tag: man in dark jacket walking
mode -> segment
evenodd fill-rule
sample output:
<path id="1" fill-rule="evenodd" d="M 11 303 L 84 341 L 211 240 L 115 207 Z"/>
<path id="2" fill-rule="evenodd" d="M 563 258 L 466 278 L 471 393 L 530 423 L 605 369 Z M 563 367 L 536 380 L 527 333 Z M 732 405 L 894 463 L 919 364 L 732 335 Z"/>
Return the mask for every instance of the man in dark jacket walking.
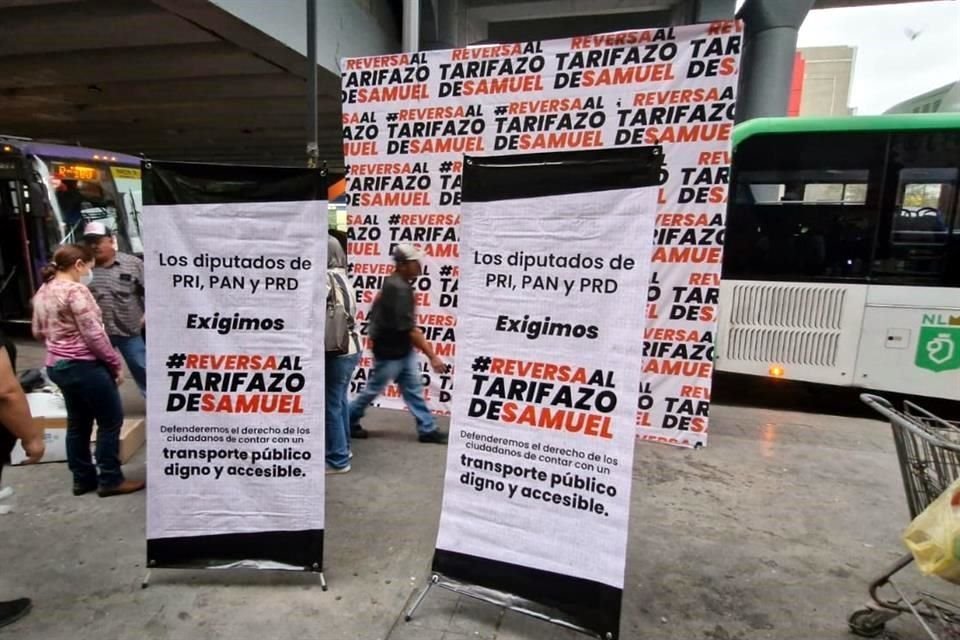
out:
<path id="1" fill-rule="evenodd" d="M 412 284 L 421 273 L 421 252 L 411 245 L 401 244 L 394 249 L 395 272 L 386 278 L 380 294 L 371 309 L 369 321 L 369 334 L 373 342 L 374 367 L 366 385 L 350 405 L 351 430 L 354 435 L 366 433 L 358 424 L 369 405 L 379 396 L 390 382 L 396 382 L 406 405 L 415 418 L 419 442 L 445 444 L 448 435 L 438 430 L 423 395 L 415 348 L 427 356 L 433 369 L 438 372 L 445 372 L 448 366 L 437 356 L 416 323 L 416 313 Z"/>

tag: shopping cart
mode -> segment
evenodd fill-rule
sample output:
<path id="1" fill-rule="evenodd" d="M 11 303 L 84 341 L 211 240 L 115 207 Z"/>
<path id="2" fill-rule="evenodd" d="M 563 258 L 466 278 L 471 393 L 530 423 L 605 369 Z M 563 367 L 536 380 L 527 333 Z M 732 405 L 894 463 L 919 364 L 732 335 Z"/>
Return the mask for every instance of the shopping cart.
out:
<path id="1" fill-rule="evenodd" d="M 901 412 L 888 401 L 878 396 L 863 394 L 861 400 L 888 419 L 891 425 L 911 519 L 916 517 L 960 476 L 960 424 L 946 421 L 913 403 L 905 401 Z M 886 623 L 903 613 L 913 614 L 932 640 L 960 640 L 960 605 L 955 605 L 929 593 L 920 592 L 910 598 L 892 581 L 893 576 L 913 562 L 913 556 L 909 553 L 903 556 L 882 575 L 872 582 L 869 588 L 871 601 L 866 608 L 855 611 L 848 619 L 850 630 L 860 637 L 876 637 L 882 634 Z M 897 596 L 897 600 L 886 600 L 878 592 L 888 586 Z"/>

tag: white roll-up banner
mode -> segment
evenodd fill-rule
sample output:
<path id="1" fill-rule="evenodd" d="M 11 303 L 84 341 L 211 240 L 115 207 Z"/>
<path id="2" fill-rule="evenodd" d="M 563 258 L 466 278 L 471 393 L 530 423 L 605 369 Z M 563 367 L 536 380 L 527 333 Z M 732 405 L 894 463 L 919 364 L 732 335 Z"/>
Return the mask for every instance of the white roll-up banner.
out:
<path id="1" fill-rule="evenodd" d="M 532 42 L 487 44 L 455 49 L 345 59 L 342 63 L 343 136 L 353 287 L 358 291 L 361 326 L 390 266 L 390 248 L 400 242 L 414 243 L 426 254 L 423 277 L 417 282 L 418 323 L 439 356 L 453 360 L 459 348 L 460 266 L 465 258 L 462 249 L 461 182 L 464 156 L 508 155 L 662 145 L 667 177 L 658 194 L 649 298 L 629 320 L 646 325 L 646 349 L 633 364 L 642 374 L 635 400 L 637 437 L 690 448 L 706 444 L 732 135 L 743 25 L 730 21 L 667 28 L 629 31 Z M 437 414 L 448 414 L 454 394 L 451 375 L 431 372 L 423 362 L 427 401 Z M 365 386 L 373 361 L 368 349 L 351 383 L 354 393 Z M 389 386 L 379 405 L 390 408 L 404 407 L 396 386 Z"/>
<path id="2" fill-rule="evenodd" d="M 144 244 L 148 382 L 147 405 L 147 554 L 149 567 L 225 567 L 322 569 L 324 521 L 324 334 L 326 284 L 327 210 L 324 174 L 315 170 L 147 162 L 144 174 Z"/>
<path id="3" fill-rule="evenodd" d="M 466 584 L 523 599 L 580 628 L 617 638 L 626 552 L 635 432 L 635 402 L 644 337 L 643 308 L 646 298 L 662 156 L 660 148 L 642 148 L 466 158 L 464 170 L 458 345 L 443 504 L 433 571 Z"/>

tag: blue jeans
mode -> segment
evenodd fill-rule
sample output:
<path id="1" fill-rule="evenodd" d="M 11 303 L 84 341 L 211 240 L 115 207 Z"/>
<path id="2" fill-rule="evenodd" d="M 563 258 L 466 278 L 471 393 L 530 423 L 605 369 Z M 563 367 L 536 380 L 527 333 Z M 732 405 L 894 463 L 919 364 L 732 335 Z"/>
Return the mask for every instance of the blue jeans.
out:
<path id="1" fill-rule="evenodd" d="M 117 336 L 110 336 L 111 344 L 120 351 L 141 394 L 145 397 L 146 393 L 146 364 L 145 343 L 143 337 L 138 335 L 133 337 Z"/>
<path id="2" fill-rule="evenodd" d="M 325 363 L 325 427 L 326 461 L 330 466 L 339 469 L 346 467 L 349 463 L 350 443 L 350 429 L 348 395 L 350 380 L 360 358 L 360 352 L 352 355 L 327 356 Z"/>
<path id="3" fill-rule="evenodd" d="M 376 359 L 371 373 L 366 385 L 349 406 L 350 425 L 357 424 L 364 415 L 368 407 L 383 391 L 390 382 L 396 382 L 406 405 L 415 418 L 418 435 L 425 435 L 436 430 L 434 420 L 424 398 L 420 374 L 417 368 L 417 355 L 413 351 L 405 357 L 398 359 Z"/>
<path id="4" fill-rule="evenodd" d="M 123 419 L 123 413 L 120 396 L 113 376 L 105 364 L 96 361 L 62 360 L 47 369 L 49 377 L 62 391 L 67 411 L 67 428 L 66 445 L 69 468 L 73 475 L 74 483 L 82 486 L 108 488 L 118 485 L 124 480 L 119 457 L 119 440 Z M 94 420 L 96 420 L 98 431 L 95 451 L 96 457 L 96 468 L 91 460 L 90 443 Z"/>

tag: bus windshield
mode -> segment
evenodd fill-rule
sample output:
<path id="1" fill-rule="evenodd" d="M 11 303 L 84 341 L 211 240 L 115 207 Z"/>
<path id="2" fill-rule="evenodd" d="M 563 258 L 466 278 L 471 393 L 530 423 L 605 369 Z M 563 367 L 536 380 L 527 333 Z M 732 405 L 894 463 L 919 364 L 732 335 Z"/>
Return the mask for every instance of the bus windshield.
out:
<path id="1" fill-rule="evenodd" d="M 142 212 L 141 172 L 139 168 L 111 166 L 110 169 L 116 190 L 119 195 L 124 217 L 124 222 L 123 226 L 126 230 L 131 252 L 139 255 L 143 253 L 141 212 Z"/>
<path id="2" fill-rule="evenodd" d="M 46 178 L 49 201 L 61 226 L 63 242 L 79 242 L 82 238 L 83 227 L 89 222 L 96 221 L 102 222 L 115 233 L 120 251 L 142 254 L 142 240 L 140 230 L 141 197 L 139 168 L 112 166 L 102 163 L 71 160 L 34 156 L 35 168 L 40 175 Z"/>

